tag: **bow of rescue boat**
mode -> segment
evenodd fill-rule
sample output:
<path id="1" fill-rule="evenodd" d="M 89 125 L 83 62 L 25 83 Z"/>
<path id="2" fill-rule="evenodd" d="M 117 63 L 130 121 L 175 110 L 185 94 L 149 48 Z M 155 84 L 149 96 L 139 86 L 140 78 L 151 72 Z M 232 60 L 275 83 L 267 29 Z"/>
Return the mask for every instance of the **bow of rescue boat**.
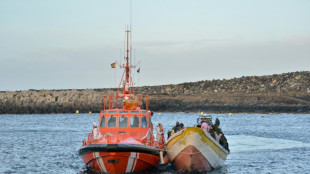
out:
<path id="1" fill-rule="evenodd" d="M 141 171 L 149 169 L 157 166 L 159 161 L 159 153 L 157 148 L 149 147 L 144 145 L 128 144 L 92 144 L 83 147 L 79 151 L 79 155 L 81 155 L 87 168 L 96 171 L 111 173 L 125 173 Z"/>

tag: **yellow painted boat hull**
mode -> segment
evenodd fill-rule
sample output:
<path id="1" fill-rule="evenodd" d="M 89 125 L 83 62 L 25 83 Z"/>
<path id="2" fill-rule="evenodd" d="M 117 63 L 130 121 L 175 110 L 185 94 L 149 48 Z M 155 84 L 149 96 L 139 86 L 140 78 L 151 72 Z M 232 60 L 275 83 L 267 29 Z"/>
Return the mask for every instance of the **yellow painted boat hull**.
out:
<path id="1" fill-rule="evenodd" d="M 204 131 L 200 128 L 194 127 L 190 127 L 176 133 L 171 136 L 167 141 L 166 146 L 167 152 L 167 156 L 170 162 L 172 162 L 176 170 L 190 172 L 197 172 L 208 171 L 223 166 L 229 152 L 225 149 L 208 133 Z"/>

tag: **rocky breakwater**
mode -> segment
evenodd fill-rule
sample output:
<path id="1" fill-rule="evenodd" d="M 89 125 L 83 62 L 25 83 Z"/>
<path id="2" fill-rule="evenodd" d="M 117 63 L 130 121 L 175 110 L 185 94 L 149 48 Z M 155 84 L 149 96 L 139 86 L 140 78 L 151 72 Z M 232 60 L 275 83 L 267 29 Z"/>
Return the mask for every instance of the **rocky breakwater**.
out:
<path id="1" fill-rule="evenodd" d="M 42 113 L 74 113 L 77 109 L 81 112 L 87 112 L 91 111 L 94 112 L 98 112 L 102 109 L 103 105 L 103 90 L 99 89 L 86 89 L 80 90 L 74 89 L 72 90 L 37 90 L 15 91 L 5 91 L 0 92 L 0 114 L 19 114 Z M 112 93 L 114 90 L 105 89 L 105 93 Z"/>
<path id="2" fill-rule="evenodd" d="M 250 76 L 238 78 L 218 80 L 211 80 L 180 84 L 176 85 L 169 85 L 138 88 L 140 92 L 151 96 L 150 105 L 154 111 L 172 111 L 195 112 L 199 111 L 216 112 L 295 112 L 310 113 L 310 71 L 303 71 L 301 72 L 297 72 L 260 76 Z"/>
<path id="3" fill-rule="evenodd" d="M 150 109 L 154 111 L 169 111 L 176 112 L 180 111 L 187 112 L 197 112 L 201 111 L 210 112 L 295 112 L 310 113 L 310 72 L 304 71 L 298 72 L 279 74 L 264 76 L 251 76 L 238 78 L 218 80 L 211 80 L 188 83 L 184 83 L 175 85 L 147 86 L 135 88 L 136 93 L 150 95 Z M 103 94 L 113 94 L 116 89 L 74 89 L 72 90 L 37 90 L 15 91 L 4 91 L 0 92 L 0 114 L 43 113 L 74 113 L 76 109 L 82 112 L 99 112 L 103 107 Z"/>

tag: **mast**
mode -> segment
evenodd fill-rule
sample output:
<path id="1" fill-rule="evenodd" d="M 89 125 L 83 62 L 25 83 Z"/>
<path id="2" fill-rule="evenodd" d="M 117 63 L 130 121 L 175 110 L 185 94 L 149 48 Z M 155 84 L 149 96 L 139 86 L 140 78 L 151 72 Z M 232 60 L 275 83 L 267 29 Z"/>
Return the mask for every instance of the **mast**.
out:
<path id="1" fill-rule="evenodd" d="M 131 70 L 131 68 L 135 68 L 135 66 L 130 65 L 130 57 L 129 59 L 130 54 L 129 37 L 130 30 L 128 29 L 125 30 L 126 34 L 126 40 L 127 38 L 126 45 L 126 56 L 124 57 L 125 61 L 125 64 L 122 66 L 119 67 L 126 69 L 124 71 L 125 78 L 123 82 L 123 92 L 122 90 L 123 95 L 122 95 L 124 103 L 127 100 L 131 99 L 133 97 L 131 93 L 131 89 L 129 89 L 133 87 L 131 83 L 132 83 L 131 80 L 132 80 L 130 76 Z"/>
<path id="2" fill-rule="evenodd" d="M 118 90 L 116 94 L 116 98 L 121 97 L 124 103 L 123 105 L 123 109 L 125 109 L 125 103 L 128 99 L 129 100 L 135 99 L 135 92 L 133 88 L 133 84 L 131 74 L 131 68 L 136 68 L 136 65 L 131 65 L 130 42 L 130 32 L 131 32 L 129 28 L 128 27 L 125 31 L 126 35 L 125 38 L 127 39 L 126 44 L 126 53 L 124 57 L 125 61 L 125 64 L 120 65 L 119 67 L 125 69 L 123 73 L 121 81 L 119 84 Z M 115 101 L 115 105 L 117 106 L 117 98 Z M 121 85 L 123 85 L 122 88 L 122 92 L 121 89 Z"/>
<path id="3" fill-rule="evenodd" d="M 106 101 L 108 101 L 108 108 L 111 109 L 115 108 L 119 108 L 118 106 L 120 103 L 119 99 L 122 99 L 123 105 L 123 110 L 134 110 L 138 108 L 141 109 L 142 105 L 143 105 L 143 101 L 145 101 L 145 109 L 148 110 L 148 96 L 144 95 L 135 95 L 134 86 L 133 80 L 131 76 L 131 68 L 136 68 L 140 61 L 136 65 L 132 65 L 131 62 L 131 50 L 130 43 L 131 37 L 130 32 L 131 32 L 129 28 L 126 28 L 125 33 L 126 33 L 125 38 L 127 39 L 126 44 L 126 54 L 124 55 L 125 63 L 121 65 L 119 63 L 119 67 L 125 69 L 124 71 L 116 93 L 116 95 L 104 95 L 104 110 L 106 110 Z M 121 85 L 123 85 L 123 89 L 121 89 Z"/>
<path id="4" fill-rule="evenodd" d="M 130 93 L 129 88 L 130 84 L 129 86 L 130 82 L 129 80 L 130 78 L 130 69 L 131 67 L 129 65 L 129 34 L 130 30 L 128 29 L 124 32 L 126 32 L 127 38 L 127 43 L 126 56 L 125 60 L 126 58 L 126 63 L 125 70 L 126 74 L 125 83 L 123 83 L 123 95 L 124 93 L 123 97 L 125 98 L 123 98 L 125 101 L 126 94 L 129 94 Z"/>

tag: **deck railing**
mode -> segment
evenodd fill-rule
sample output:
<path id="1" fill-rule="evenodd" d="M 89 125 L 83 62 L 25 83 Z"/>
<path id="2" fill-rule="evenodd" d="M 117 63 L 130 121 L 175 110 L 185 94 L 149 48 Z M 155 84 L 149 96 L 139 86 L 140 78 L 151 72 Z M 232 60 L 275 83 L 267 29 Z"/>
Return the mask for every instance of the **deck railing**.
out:
<path id="1" fill-rule="evenodd" d="M 135 106 L 141 109 L 145 109 L 148 110 L 148 106 L 149 100 L 147 95 L 132 95 L 128 97 L 125 101 L 123 95 L 103 95 L 104 103 L 103 109 L 105 110 L 108 109 L 120 109 L 125 107 L 125 102 L 130 101 L 134 101 L 137 106 Z"/>

